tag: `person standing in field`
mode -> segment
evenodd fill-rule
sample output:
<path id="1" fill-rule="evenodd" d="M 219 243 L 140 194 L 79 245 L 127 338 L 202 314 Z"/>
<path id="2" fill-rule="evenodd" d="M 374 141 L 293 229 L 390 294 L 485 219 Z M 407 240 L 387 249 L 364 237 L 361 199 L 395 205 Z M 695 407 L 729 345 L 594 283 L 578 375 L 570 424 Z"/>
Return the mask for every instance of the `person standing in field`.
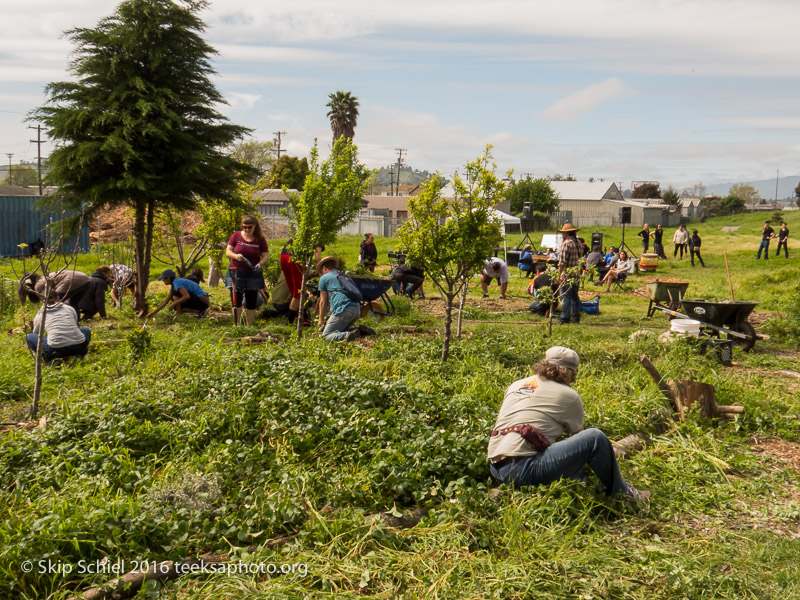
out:
<path id="1" fill-rule="evenodd" d="M 674 249 L 674 256 L 675 258 L 680 250 L 680 259 L 684 257 L 684 252 L 688 250 L 687 247 L 689 239 L 689 233 L 685 226 L 682 223 L 675 232 L 673 237 Z"/>
<path id="2" fill-rule="evenodd" d="M 374 235 L 368 232 L 365 236 L 365 240 L 361 242 L 359 258 L 360 263 L 371 272 L 374 272 L 375 267 L 377 264 L 377 259 L 378 253 L 374 241 Z"/>
<path id="3" fill-rule="evenodd" d="M 654 252 L 662 259 L 666 260 L 667 257 L 664 251 L 663 242 L 663 229 L 660 223 L 653 232 L 654 244 Z"/>
<path id="4" fill-rule="evenodd" d="M 789 230 L 787 224 L 783 222 L 779 231 L 777 235 L 779 240 L 776 253 L 776 258 L 780 253 L 781 247 L 783 247 L 786 259 L 788 259 L 788 247 L 787 243 L 789 234 Z"/>
<path id="5" fill-rule="evenodd" d="M 764 225 L 762 228 L 762 239 L 757 252 L 756 261 L 761 258 L 762 250 L 764 253 L 764 259 L 768 261 L 769 253 L 769 241 L 775 237 L 775 233 L 771 226 L 769 221 L 765 221 Z"/>
<path id="6" fill-rule="evenodd" d="M 230 263 L 226 280 L 230 284 L 232 304 L 234 315 L 234 323 L 238 325 L 240 321 L 243 301 L 246 313 L 246 324 L 250 326 L 254 325 L 259 292 L 265 288 L 263 268 L 268 258 L 268 245 L 263 235 L 258 219 L 251 215 L 245 215 L 242 220 L 242 229 L 233 233 L 228 241 L 226 249 L 226 256 L 230 259 Z"/>
<path id="7" fill-rule="evenodd" d="M 569 223 L 565 223 L 559 232 L 562 236 L 562 243 L 560 248 L 558 268 L 560 281 L 560 296 L 562 308 L 559 320 L 560 324 L 575 323 L 580 323 L 580 301 L 579 297 L 580 277 L 579 267 L 582 256 L 582 249 L 577 239 L 576 234 L 579 229 L 574 227 Z"/>
<path id="8" fill-rule="evenodd" d="M 695 257 L 698 259 L 702 267 L 706 267 L 700 253 L 700 248 L 702 242 L 697 229 L 694 229 L 689 239 L 689 247 L 691 260 L 691 264 L 694 268 L 695 264 Z"/>
<path id="9" fill-rule="evenodd" d="M 654 235 L 654 233 L 650 232 L 649 228 L 648 223 L 644 223 L 642 230 L 636 235 L 640 236 L 642 239 L 643 253 L 647 253 L 649 248 L 650 237 Z"/>

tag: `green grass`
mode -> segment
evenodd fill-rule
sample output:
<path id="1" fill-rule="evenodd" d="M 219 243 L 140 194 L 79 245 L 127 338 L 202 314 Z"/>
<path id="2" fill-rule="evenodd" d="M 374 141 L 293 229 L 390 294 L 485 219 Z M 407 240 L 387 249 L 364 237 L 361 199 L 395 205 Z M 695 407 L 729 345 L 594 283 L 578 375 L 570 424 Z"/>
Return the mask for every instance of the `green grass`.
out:
<path id="1" fill-rule="evenodd" d="M 110 578 L 108 574 L 22 572 L 23 561 L 51 560 L 74 566 L 81 560 L 167 560 L 210 552 L 229 553 L 236 560 L 305 566 L 288 575 L 192 575 L 164 585 L 149 583 L 142 597 L 185 599 L 274 597 L 667 599 L 722 598 L 784 599 L 800 596 L 800 551 L 796 537 L 800 520 L 800 473 L 768 448 L 770 438 L 791 447 L 800 441 L 797 381 L 774 372 L 798 367 L 790 339 L 760 340 L 751 354 L 735 349 L 735 367 L 726 368 L 688 343 L 664 347 L 652 338 L 629 342 L 629 334 L 641 328 L 667 329 L 663 315 L 645 320 L 646 300 L 627 294 L 603 294 L 600 316 L 585 317 L 580 327 L 555 327 L 551 338 L 539 318 L 523 312 L 507 314 L 479 303 L 473 290 L 466 337 L 453 343 L 450 362 L 440 365 L 442 321 L 397 298 L 398 314 L 375 325 L 379 335 L 369 345 L 327 343 L 310 333 L 298 344 L 287 325 L 264 324 L 277 342 L 248 348 L 236 340 L 256 329 L 233 326 L 226 315 L 204 321 L 161 313 L 148 324 L 149 347 L 130 309 L 110 310 L 109 328 L 93 323 L 95 341 L 87 359 L 70 366 L 45 369 L 42 411 L 48 422 L 38 429 L 13 428 L 0 435 L 0 597 L 64 599 Z M 665 377 L 713 383 L 719 404 L 744 404 L 747 412 L 723 427 L 692 412 L 620 465 L 626 479 L 654 493 L 648 510 L 606 499 L 595 483 L 586 486 L 564 481 L 545 487 L 504 492 L 492 500 L 484 449 L 505 389 L 556 343 L 578 350 L 583 363 L 575 386 L 585 401 L 587 425 L 600 427 L 613 439 L 649 430 L 649 415 L 667 403 L 636 359 L 642 352 L 652 358 Z M 762 215 L 736 218 L 749 233 L 733 241 L 719 229 L 732 219 L 700 224 L 708 270 L 670 259 L 657 274 L 690 279 L 692 296 L 725 300 L 729 293 L 721 251 L 727 250 L 737 298 L 758 301 L 761 313 L 790 310 L 799 259 L 753 262 Z M 0 421 L 23 419 L 32 393 L 33 364 L 19 332 L 0 337 Z M 396 529 L 363 517 L 382 510 L 408 510 L 424 505 L 430 512 L 416 528 Z M 359 239 L 352 236 L 329 249 L 354 265 Z M 16 328 L 33 309 L 13 307 L 2 314 L 4 332 Z M 269 550 L 267 540 L 296 533 L 291 542 Z M 98 257 L 81 256 L 78 263 L 86 272 L 97 266 Z M 525 280 L 514 277 L 511 295 L 521 296 Z M 227 306 L 224 291 L 214 290 L 214 305 Z M 395 241 L 377 239 L 381 257 Z M 150 289 L 155 301 L 164 287 L 156 283 Z M 272 261 L 281 243 L 272 242 Z M 0 273 L 11 276 L 7 262 Z"/>

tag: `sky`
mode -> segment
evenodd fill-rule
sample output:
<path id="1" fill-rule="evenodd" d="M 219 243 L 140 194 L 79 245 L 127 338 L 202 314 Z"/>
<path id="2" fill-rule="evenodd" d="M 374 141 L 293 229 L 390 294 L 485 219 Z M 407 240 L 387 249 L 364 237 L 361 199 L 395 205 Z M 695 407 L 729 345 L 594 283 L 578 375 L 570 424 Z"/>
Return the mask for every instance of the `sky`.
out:
<path id="1" fill-rule="evenodd" d="M 220 111 L 234 123 L 252 128 L 255 140 L 272 140 L 280 130 L 286 152 L 305 157 L 317 137 L 323 154 L 332 139 L 326 108 L 329 93 L 349 90 L 360 102 L 355 139 L 362 162 L 373 169 L 395 162 L 401 147 L 405 163 L 415 168 L 451 175 L 491 144 L 499 172 L 514 169 L 514 176 L 571 175 L 579 180 L 602 179 L 629 187 L 633 181 L 655 181 L 681 189 L 699 183 L 741 182 L 800 174 L 800 20 L 800 3 L 795 0 L 479 0 L 406 0 L 400 3 L 381 0 L 211 0 L 201 14 L 207 26 L 204 37 L 217 51 L 214 82 L 228 103 Z M 43 91 L 48 82 L 69 80 L 68 64 L 72 45 L 63 32 L 76 27 L 92 27 L 116 9 L 117 2 L 101 0 L 4 0 L 0 25 L 0 162 L 36 161 L 36 133 L 25 114 L 47 101 Z M 45 157 L 52 145 L 41 146 Z"/>

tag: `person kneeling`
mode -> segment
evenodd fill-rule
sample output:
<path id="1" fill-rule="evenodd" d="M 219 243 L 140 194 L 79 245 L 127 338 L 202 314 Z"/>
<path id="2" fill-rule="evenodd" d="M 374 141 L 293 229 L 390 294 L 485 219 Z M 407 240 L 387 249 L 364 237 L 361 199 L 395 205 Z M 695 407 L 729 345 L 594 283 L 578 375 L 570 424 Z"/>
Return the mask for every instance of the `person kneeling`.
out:
<path id="1" fill-rule="evenodd" d="M 351 341 L 362 335 L 362 328 L 355 328 L 354 324 L 361 317 L 361 308 L 359 302 L 352 300 L 346 295 L 338 278 L 339 273 L 337 269 L 338 263 L 336 257 L 328 256 L 320 260 L 315 267 L 320 276 L 318 288 L 320 294 L 318 326 L 323 328 L 323 319 L 330 308 L 331 314 L 327 321 L 321 334 L 324 339 L 335 341 Z M 364 327 L 364 334 L 368 333 Z"/>
<path id="2" fill-rule="evenodd" d="M 170 287 L 170 290 L 166 298 L 153 310 L 144 317 L 147 318 L 152 317 L 170 303 L 169 309 L 175 310 L 179 316 L 183 312 L 197 313 L 198 318 L 206 317 L 206 312 L 210 304 L 209 295 L 195 282 L 184 278 L 177 278 L 175 271 L 167 268 L 157 279 Z"/>
<path id="3" fill-rule="evenodd" d="M 45 306 L 41 307 L 34 318 L 33 333 L 27 335 L 26 340 L 29 349 L 35 355 L 37 348 L 39 333 L 42 328 L 42 321 L 45 317 L 45 334 L 42 339 L 42 357 L 45 362 L 49 362 L 55 359 L 76 356 L 85 356 L 88 352 L 88 346 L 91 339 L 91 331 L 86 327 L 78 328 L 78 316 L 76 310 L 71 306 L 62 302 L 60 295 L 54 294 L 52 300 L 46 304 L 46 317 L 44 316 Z"/>
<path id="4" fill-rule="evenodd" d="M 584 429 L 584 412 L 581 396 L 569 386 L 575 379 L 580 361 L 577 352 L 565 347 L 555 346 L 547 350 L 545 358 L 534 366 L 535 375 L 515 382 L 507 389 L 488 447 L 491 475 L 500 482 L 515 486 L 528 486 L 551 483 L 561 478 L 567 478 L 588 481 L 584 468 L 587 464 L 600 480 L 606 494 L 613 497 L 619 495 L 633 501 L 649 501 L 649 492 L 639 490 L 624 481 L 611 443 L 603 432 L 596 428 Z M 556 441 L 565 429 L 571 434 L 567 439 Z"/>

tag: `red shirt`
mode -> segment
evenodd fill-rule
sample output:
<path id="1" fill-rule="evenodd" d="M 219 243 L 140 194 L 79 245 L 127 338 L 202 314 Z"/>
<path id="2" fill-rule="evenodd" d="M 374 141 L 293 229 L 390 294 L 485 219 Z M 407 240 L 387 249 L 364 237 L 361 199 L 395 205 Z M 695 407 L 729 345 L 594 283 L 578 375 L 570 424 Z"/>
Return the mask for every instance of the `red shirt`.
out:
<path id="1" fill-rule="evenodd" d="M 259 262 L 262 254 L 268 252 L 268 245 L 264 237 L 252 242 L 246 241 L 240 231 L 236 231 L 230 238 L 226 244 L 232 247 L 234 253 L 239 254 L 248 259 L 253 266 Z M 230 259 L 230 268 L 236 270 L 250 271 L 250 267 L 245 263 L 241 261 Z"/>

